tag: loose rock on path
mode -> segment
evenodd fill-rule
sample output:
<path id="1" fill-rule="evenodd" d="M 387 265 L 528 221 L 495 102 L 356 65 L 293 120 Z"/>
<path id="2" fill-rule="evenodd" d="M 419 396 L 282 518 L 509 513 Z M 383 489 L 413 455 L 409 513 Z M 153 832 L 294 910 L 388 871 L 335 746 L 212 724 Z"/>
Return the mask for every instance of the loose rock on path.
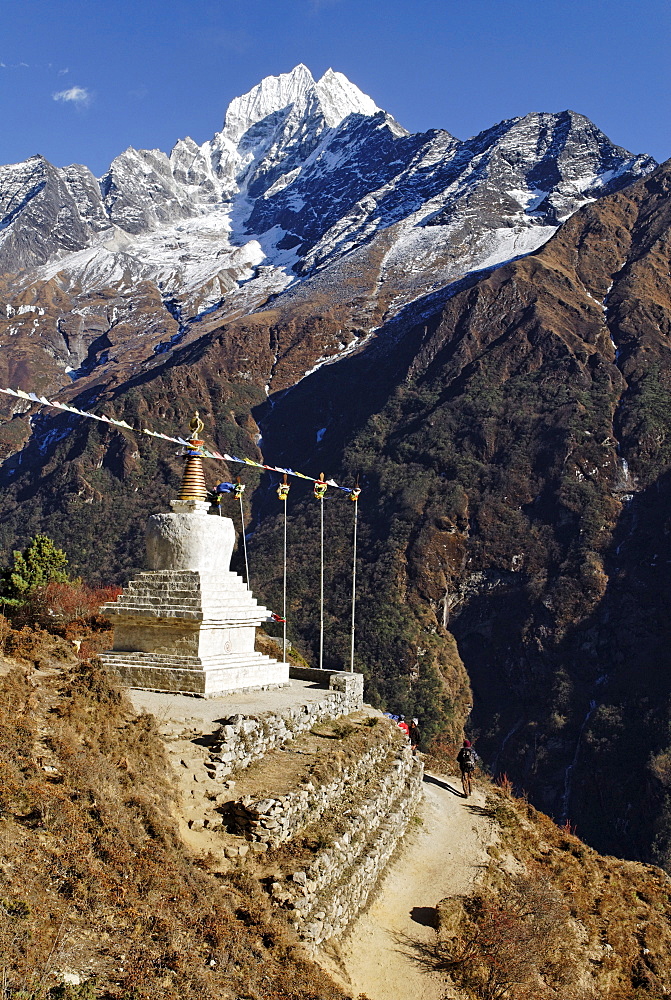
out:
<path id="1" fill-rule="evenodd" d="M 448 995 L 445 974 L 432 970 L 427 964 L 423 949 L 435 940 L 434 909 L 437 903 L 448 896 L 466 895 L 488 860 L 487 846 L 495 840 L 494 825 L 484 811 L 485 797 L 477 788 L 467 801 L 462 796 L 459 778 L 426 775 L 424 785 L 425 797 L 416 822 L 411 824 L 403 847 L 383 877 L 373 903 L 351 926 L 346 936 L 337 944 L 325 946 L 317 960 L 356 997 L 362 993 L 372 1000 L 397 1000 L 400 996 L 418 1000 L 442 1000 Z"/>

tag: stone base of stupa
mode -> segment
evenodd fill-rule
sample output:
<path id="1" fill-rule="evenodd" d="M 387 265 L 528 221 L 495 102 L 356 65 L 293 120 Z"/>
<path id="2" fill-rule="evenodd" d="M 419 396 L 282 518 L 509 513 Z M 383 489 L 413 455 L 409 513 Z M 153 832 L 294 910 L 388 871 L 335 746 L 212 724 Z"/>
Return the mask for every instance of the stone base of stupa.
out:
<path id="1" fill-rule="evenodd" d="M 231 692 L 279 687 L 289 682 L 289 665 L 254 651 L 256 627 L 269 618 L 267 609 L 259 605 L 241 578 L 228 569 L 234 529 L 229 519 L 197 514 L 173 513 L 151 517 L 147 540 L 148 562 L 153 568 L 140 574 L 128 584 L 117 601 L 104 606 L 104 614 L 114 622 L 114 647 L 100 655 L 105 663 L 116 670 L 124 684 L 130 687 L 212 697 Z"/>
<path id="2" fill-rule="evenodd" d="M 233 657 L 222 657 L 219 663 L 214 660 L 207 661 L 196 657 L 190 659 L 186 657 L 176 658 L 158 654 L 128 653 L 111 651 L 102 654 L 103 661 L 117 672 L 123 684 L 131 688 L 195 695 L 203 697 L 217 697 L 227 693 L 269 689 L 282 687 L 289 682 L 289 665 L 275 661 L 259 652 L 237 663 Z"/>

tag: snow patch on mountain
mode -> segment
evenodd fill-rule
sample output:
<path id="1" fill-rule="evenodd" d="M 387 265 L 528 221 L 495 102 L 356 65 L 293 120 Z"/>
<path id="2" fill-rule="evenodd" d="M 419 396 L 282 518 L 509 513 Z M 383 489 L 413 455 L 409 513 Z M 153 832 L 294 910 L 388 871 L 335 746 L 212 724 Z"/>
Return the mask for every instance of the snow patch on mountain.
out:
<path id="1" fill-rule="evenodd" d="M 506 228 L 494 230 L 483 244 L 483 250 L 485 255 L 476 260 L 476 270 L 481 270 L 500 265 L 518 257 L 524 256 L 537 250 L 554 235 L 558 227 L 554 226 L 537 226 L 516 231 Z"/>

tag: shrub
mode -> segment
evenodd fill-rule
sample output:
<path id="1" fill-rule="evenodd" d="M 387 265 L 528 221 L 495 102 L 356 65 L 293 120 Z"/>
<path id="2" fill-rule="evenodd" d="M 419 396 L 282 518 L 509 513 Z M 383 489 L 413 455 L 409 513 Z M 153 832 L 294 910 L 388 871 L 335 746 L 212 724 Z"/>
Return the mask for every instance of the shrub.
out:
<path id="1" fill-rule="evenodd" d="M 47 535 L 37 534 L 29 543 L 23 552 L 13 551 L 13 564 L 2 573 L 2 600 L 10 607 L 21 607 L 37 588 L 44 587 L 52 581 L 64 583 L 69 580 L 66 572 L 67 558 L 64 552 L 56 547 L 53 541 Z"/>
<path id="2" fill-rule="evenodd" d="M 456 774 L 458 771 L 458 766 L 456 762 L 456 758 L 461 744 L 456 741 L 446 734 L 442 734 L 433 738 L 429 743 L 426 756 L 429 766 L 446 774 Z"/>
<path id="3" fill-rule="evenodd" d="M 88 618 L 97 614 L 104 603 L 114 601 L 121 592 L 121 588 L 116 586 L 91 588 L 79 581 L 69 582 L 52 581 L 34 591 L 31 601 L 35 621 L 44 620 L 45 625 L 50 620 L 64 625 L 76 620 Z"/>
<path id="4" fill-rule="evenodd" d="M 335 737 L 340 740 L 344 739 L 356 732 L 356 727 L 349 723 L 338 720 L 332 725 L 332 730 Z"/>
<path id="5" fill-rule="evenodd" d="M 442 967 L 450 970 L 454 978 L 481 1000 L 501 1000 L 508 997 L 533 1000 L 557 995 L 554 991 L 558 986 L 567 998 L 571 996 L 570 987 L 576 976 L 571 950 L 575 937 L 564 902 L 540 871 L 530 870 L 524 873 L 510 876 L 501 891 L 490 889 L 464 903 L 456 928 L 451 926 L 449 939 L 442 938 L 437 947 Z"/>

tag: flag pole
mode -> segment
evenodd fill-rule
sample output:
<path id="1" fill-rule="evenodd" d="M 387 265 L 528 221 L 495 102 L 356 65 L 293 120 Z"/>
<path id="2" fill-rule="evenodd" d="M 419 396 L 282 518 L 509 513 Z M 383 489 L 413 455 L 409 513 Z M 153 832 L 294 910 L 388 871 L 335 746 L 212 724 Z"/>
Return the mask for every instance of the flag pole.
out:
<path id="1" fill-rule="evenodd" d="M 286 662 L 287 638 L 287 507 L 286 503 L 290 487 L 287 480 L 287 474 L 284 474 L 282 483 L 278 486 L 277 493 L 278 497 L 284 504 L 283 548 L 283 652 L 283 662 Z"/>
<path id="2" fill-rule="evenodd" d="M 244 520 L 243 499 L 243 494 L 246 486 L 240 482 L 240 477 L 237 477 L 234 491 L 238 498 L 240 507 L 241 527 L 243 546 L 246 578 L 246 582 L 248 589 L 250 586 L 249 570 Z"/>
<path id="3" fill-rule="evenodd" d="M 320 577 L 320 637 L 319 660 L 319 668 L 323 669 L 323 653 L 324 631 L 324 510 L 323 505 L 324 501 L 323 496 L 320 499 L 321 529 L 321 554 Z"/>
<path id="4" fill-rule="evenodd" d="M 354 672 L 355 625 L 356 587 L 356 567 L 357 545 L 358 502 L 358 498 L 360 491 L 357 481 L 357 485 L 349 496 L 354 503 L 353 549 L 352 580 L 352 598 L 351 603 L 352 607 L 351 620 L 351 637 L 350 660 L 350 672 Z"/>
<path id="5" fill-rule="evenodd" d="M 323 509 L 324 498 L 328 485 L 325 481 L 324 473 L 322 471 L 319 478 L 314 484 L 314 497 L 320 501 L 320 632 L 319 655 L 319 668 L 323 669 L 324 614 L 324 507 Z"/>

